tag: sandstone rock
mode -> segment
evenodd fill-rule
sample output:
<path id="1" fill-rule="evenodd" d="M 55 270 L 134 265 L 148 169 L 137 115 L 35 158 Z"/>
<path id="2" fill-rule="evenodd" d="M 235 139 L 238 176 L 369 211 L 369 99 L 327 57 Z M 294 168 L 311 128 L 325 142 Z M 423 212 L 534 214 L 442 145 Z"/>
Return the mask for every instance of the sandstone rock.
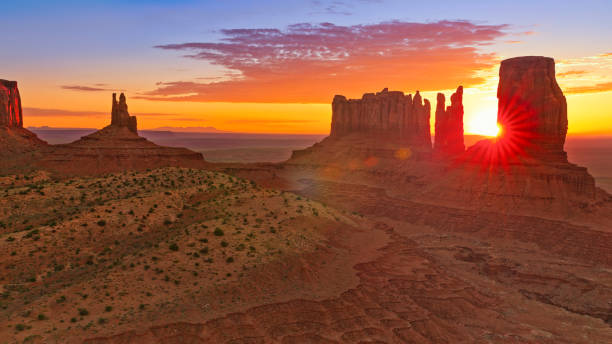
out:
<path id="1" fill-rule="evenodd" d="M 100 130 L 71 143 L 53 146 L 46 150 L 38 165 L 61 173 L 81 175 L 86 174 L 96 174 L 127 170 L 138 170 L 168 166 L 191 167 L 202 167 L 205 163 L 202 154 L 185 148 L 160 146 L 138 135 L 136 117 L 129 115 L 125 95 L 121 94 L 118 102 L 114 93 L 111 114 L 111 124 Z"/>
<path id="2" fill-rule="evenodd" d="M 112 113 L 111 118 L 111 126 L 127 127 L 131 132 L 137 133 L 137 121 L 135 116 L 130 116 L 128 110 L 125 94 L 121 93 L 119 98 L 119 102 L 117 102 L 115 93 L 113 93 Z"/>
<path id="3" fill-rule="evenodd" d="M 341 95 L 335 95 L 332 104 L 332 120 L 330 137 L 336 138 L 356 133 L 371 137 L 383 137 L 389 139 L 396 139 L 407 144 L 431 149 L 431 140 L 429 120 L 431 109 L 428 99 L 423 101 L 418 91 L 413 99 L 412 95 L 406 95 L 399 91 L 389 91 L 385 88 L 380 93 L 365 93 L 361 99 L 348 99 Z"/>
<path id="4" fill-rule="evenodd" d="M 567 162 L 567 156 L 563 149 L 568 125 L 566 100 L 555 79 L 555 63 L 552 58 L 537 56 L 526 56 L 513 58 L 502 61 L 499 73 L 500 78 L 498 88 L 498 122 L 502 129 L 502 136 L 500 142 L 513 149 L 513 153 L 547 161 Z"/>
<path id="5" fill-rule="evenodd" d="M 438 154 L 446 156 L 453 156 L 463 153 L 465 149 L 463 133 L 463 116 L 464 112 L 462 103 L 463 87 L 459 86 L 456 91 L 451 97 L 451 103 L 445 110 L 445 99 L 444 94 L 438 92 L 437 99 L 437 103 L 435 117 L 435 138 L 434 151 Z"/>
<path id="6" fill-rule="evenodd" d="M 21 100 L 16 81 L 9 81 L 0 79 L 0 126 L 19 128 L 23 127 Z"/>

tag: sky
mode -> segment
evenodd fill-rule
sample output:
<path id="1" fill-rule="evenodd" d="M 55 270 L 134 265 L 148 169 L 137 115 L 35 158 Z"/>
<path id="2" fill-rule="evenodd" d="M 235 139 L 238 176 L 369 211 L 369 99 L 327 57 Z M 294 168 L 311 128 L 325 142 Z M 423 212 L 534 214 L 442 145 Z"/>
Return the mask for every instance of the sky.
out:
<path id="1" fill-rule="evenodd" d="M 464 85 L 465 133 L 490 134 L 495 129 L 497 76 L 500 60 L 516 56 L 541 55 L 556 59 L 557 80 L 567 97 L 570 134 L 612 134 L 612 0 L 570 2 L 525 0 L 501 1 L 450 1 L 362 0 L 342 1 L 304 0 L 296 1 L 98 0 L 79 1 L 21 0 L 2 4 L 0 16 L 5 31 L 0 37 L 0 78 L 18 81 L 24 109 L 24 126 L 100 128 L 108 124 L 112 92 L 125 92 L 131 114 L 138 116 L 139 130 L 163 127 L 214 127 L 221 130 L 243 132 L 324 134 L 330 131 L 331 101 L 336 93 L 353 98 L 385 88 L 413 93 L 417 90 L 433 102 L 437 92 L 444 92 L 448 97 L 457 86 Z"/>

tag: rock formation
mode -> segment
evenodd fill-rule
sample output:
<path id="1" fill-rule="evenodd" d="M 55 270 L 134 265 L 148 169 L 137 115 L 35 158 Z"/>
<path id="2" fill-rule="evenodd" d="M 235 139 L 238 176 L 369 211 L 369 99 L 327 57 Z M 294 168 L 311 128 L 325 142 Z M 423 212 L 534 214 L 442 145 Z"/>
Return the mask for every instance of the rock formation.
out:
<path id="1" fill-rule="evenodd" d="M 463 87 L 459 86 L 456 91 L 451 97 L 451 104 L 445 109 L 445 97 L 443 93 L 438 93 L 437 98 L 437 102 L 435 116 L 435 136 L 434 151 L 438 154 L 446 156 L 453 156 L 465 152 L 463 124 L 463 114 L 464 114 L 462 102 L 463 94 Z"/>
<path id="2" fill-rule="evenodd" d="M 0 80 L 0 126 L 22 128 L 23 126 L 21 100 L 16 81 Z"/>
<path id="3" fill-rule="evenodd" d="M 332 105 L 332 120 L 330 137 L 336 138 L 355 133 L 359 133 L 364 136 L 381 137 L 389 139 L 396 139 L 407 144 L 420 147 L 431 148 L 431 139 L 429 119 L 431 110 L 429 100 L 422 100 L 418 90 L 414 97 L 407 95 L 400 91 L 389 91 L 385 89 L 377 94 L 369 93 L 364 94 L 362 99 L 348 99 L 340 94 L 334 97 Z"/>
<path id="4" fill-rule="evenodd" d="M 501 62 L 499 73 L 500 78 L 497 92 L 498 102 L 498 122 L 502 130 L 501 141 L 507 141 L 506 146 L 520 147 L 515 153 L 546 161 L 567 162 L 567 156 L 563 149 L 568 125 L 566 100 L 555 79 L 555 63 L 552 58 L 535 56 L 527 56 L 508 59 Z"/>
<path id="5" fill-rule="evenodd" d="M 128 108 L 125 95 L 121 93 L 119 98 L 119 102 L 117 102 L 115 93 L 113 93 L 113 97 L 111 117 L 111 126 L 127 127 L 131 132 L 137 133 L 137 120 L 135 116 L 130 116 L 128 112 Z"/>
<path id="6" fill-rule="evenodd" d="M 95 174 L 126 170 L 138 170 L 168 166 L 193 167 L 202 167 L 205 163 L 201 153 L 195 152 L 185 148 L 160 146 L 138 135 L 136 117 L 129 115 L 125 95 L 121 93 L 118 103 L 114 93 L 111 114 L 111 124 L 100 130 L 69 144 L 57 145 L 50 147 L 38 163 L 41 167 L 68 174 Z"/>
<path id="7" fill-rule="evenodd" d="M 31 161 L 36 159 L 37 153 L 40 147 L 45 146 L 46 142 L 41 140 L 33 133 L 28 130 L 23 128 L 23 120 L 21 100 L 16 81 L 9 81 L 0 79 L 0 173 L 8 173 L 17 170 L 26 170 L 32 168 Z"/>

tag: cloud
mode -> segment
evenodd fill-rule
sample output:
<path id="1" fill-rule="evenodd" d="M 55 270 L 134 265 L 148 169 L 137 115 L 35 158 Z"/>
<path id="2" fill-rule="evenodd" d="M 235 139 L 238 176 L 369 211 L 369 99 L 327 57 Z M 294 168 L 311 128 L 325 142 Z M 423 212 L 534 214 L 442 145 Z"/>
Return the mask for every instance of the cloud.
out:
<path id="1" fill-rule="evenodd" d="M 558 77 L 564 77 L 572 75 L 582 75 L 587 73 L 587 71 L 581 70 L 570 70 L 570 71 L 558 73 L 557 74 Z"/>
<path id="2" fill-rule="evenodd" d="M 343 1 L 338 0 L 330 1 L 324 1 L 314 0 L 310 3 L 315 9 L 315 11 L 311 12 L 310 15 L 317 14 L 323 14 L 338 15 L 349 16 L 353 14 L 351 10 L 355 8 L 355 3 L 360 3 L 364 4 L 373 3 L 382 3 L 382 0 L 363 0 Z"/>
<path id="3" fill-rule="evenodd" d="M 572 87 L 566 88 L 564 89 L 565 93 L 574 94 L 592 93 L 612 91 L 612 82 L 607 82 L 603 83 L 599 83 L 594 85 L 582 86 Z"/>
<path id="4" fill-rule="evenodd" d="M 99 117 L 104 117 L 110 119 L 110 112 L 82 111 L 75 111 L 56 109 L 48 109 L 38 108 L 24 107 L 23 110 L 24 116 L 29 117 Z M 169 117 L 170 119 L 177 118 L 176 114 L 148 113 L 131 113 L 139 117 Z"/>
<path id="5" fill-rule="evenodd" d="M 612 91 L 612 53 L 605 53 L 596 55 L 561 60 L 557 65 L 559 72 L 557 75 L 563 78 L 560 82 L 565 93 L 574 94 L 595 93 Z"/>
<path id="6" fill-rule="evenodd" d="M 313 24 L 304 23 L 291 25 L 284 29 L 222 29 L 223 38 L 217 42 L 200 42 L 157 45 L 159 49 L 183 52 L 185 57 L 203 61 L 223 67 L 231 73 L 229 79 L 204 83 L 186 80 L 164 82 L 151 91 L 141 93 L 138 98 L 150 100 L 296 103 L 328 103 L 337 92 L 353 97 L 386 87 L 404 91 L 451 89 L 458 85 L 473 86 L 483 82 L 483 78 L 477 75 L 477 71 L 490 68 L 498 62 L 494 54 L 480 52 L 480 48 L 505 35 L 506 25 L 483 25 L 465 21 L 442 21 L 427 23 L 393 21 L 367 25 L 341 26 L 329 23 Z"/>
<path id="7" fill-rule="evenodd" d="M 124 90 L 118 90 L 100 87 L 101 86 L 108 86 L 105 84 L 94 84 L 96 87 L 77 85 L 63 85 L 59 87 L 66 90 L 79 91 L 91 92 L 108 91 L 126 91 Z"/>

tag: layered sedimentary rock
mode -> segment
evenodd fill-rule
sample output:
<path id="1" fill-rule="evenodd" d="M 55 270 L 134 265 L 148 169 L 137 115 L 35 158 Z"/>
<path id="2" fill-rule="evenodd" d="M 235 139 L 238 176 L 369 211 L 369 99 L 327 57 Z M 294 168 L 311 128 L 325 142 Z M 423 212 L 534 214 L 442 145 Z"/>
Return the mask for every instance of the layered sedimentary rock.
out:
<path id="1" fill-rule="evenodd" d="M 437 98 L 437 102 L 435 116 L 435 136 L 434 151 L 439 154 L 452 156 L 465 152 L 463 122 L 464 111 L 462 102 L 463 96 L 463 87 L 459 86 L 456 91 L 451 97 L 451 104 L 445 108 L 445 97 L 443 93 L 438 93 Z"/>
<path id="2" fill-rule="evenodd" d="M 16 81 L 9 81 L 0 79 L 0 173 L 7 172 L 17 169 L 24 169 L 31 168 L 31 160 L 35 159 L 39 148 L 47 144 L 41 140 L 33 133 L 28 130 L 23 128 L 23 120 L 21 100 L 18 88 Z"/>
<path id="3" fill-rule="evenodd" d="M 515 153 L 542 160 L 560 162 L 567 162 L 567 156 L 563 148 L 565 141 L 568 125 L 566 100 L 555 79 L 555 63 L 552 58 L 536 56 L 527 56 L 514 58 L 502 61 L 499 73 L 500 78 L 497 92 L 498 102 L 498 122 L 502 129 L 502 140 L 508 141 L 508 146 L 519 146 Z"/>
<path id="4" fill-rule="evenodd" d="M 16 81 L 0 80 L 0 126 L 22 128 L 23 124 L 21 100 Z"/>
<path id="5" fill-rule="evenodd" d="M 119 98 L 119 102 L 117 102 L 115 93 L 113 93 L 113 97 L 111 117 L 111 126 L 126 127 L 132 132 L 137 133 L 137 120 L 135 116 L 130 116 L 128 112 L 128 108 L 125 95 L 121 93 Z"/>
<path id="6" fill-rule="evenodd" d="M 334 97 L 332 105 L 332 120 L 330 137 L 336 138 L 351 134 L 358 133 L 364 136 L 384 137 L 388 139 L 395 139 L 415 146 L 431 148 L 431 138 L 429 121 L 431 109 L 429 101 L 422 98 L 417 90 L 414 97 L 407 95 L 400 91 L 389 91 L 385 89 L 375 94 L 366 92 L 361 99 L 348 99 L 340 94 Z"/>
<path id="7" fill-rule="evenodd" d="M 64 173 L 73 174 L 94 174 L 125 170 L 137 170 L 167 166 L 200 167 L 205 163 L 201 154 L 185 148 L 160 146 L 137 135 L 136 117 L 128 115 L 126 97 L 121 93 L 118 103 L 113 93 L 113 99 L 110 125 L 98 131 L 69 144 L 57 145 L 49 148 L 39 163 L 40 166 Z"/>

